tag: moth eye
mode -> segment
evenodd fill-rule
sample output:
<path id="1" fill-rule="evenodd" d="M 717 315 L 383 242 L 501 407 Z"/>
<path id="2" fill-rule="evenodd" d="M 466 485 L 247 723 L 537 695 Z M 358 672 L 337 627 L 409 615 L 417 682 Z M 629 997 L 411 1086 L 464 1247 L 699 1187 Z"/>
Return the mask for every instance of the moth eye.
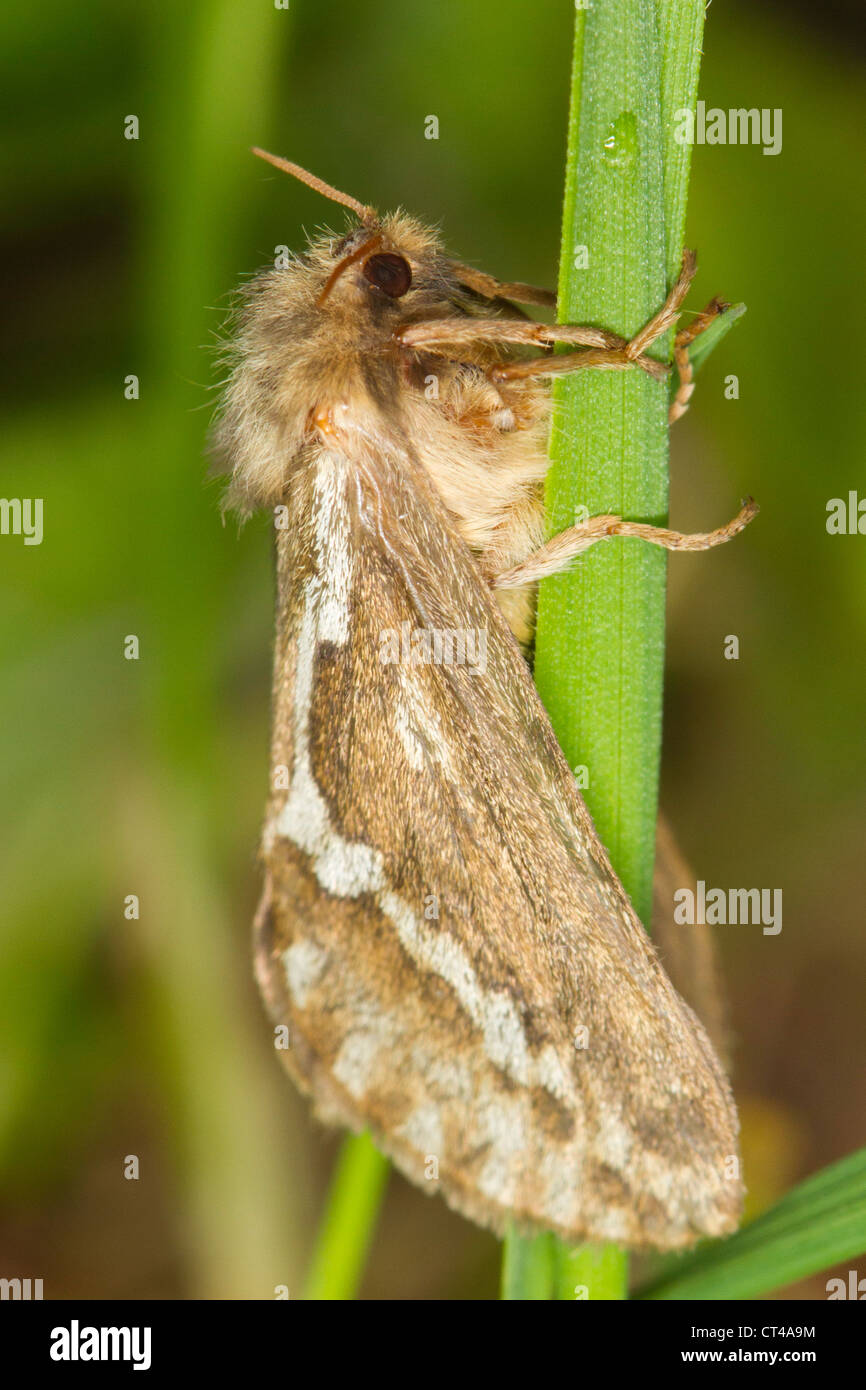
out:
<path id="1" fill-rule="evenodd" d="M 401 256 L 390 253 L 381 253 L 368 257 L 363 266 L 363 272 L 368 282 L 393 299 L 401 298 L 408 290 L 412 282 L 412 273 L 408 262 Z"/>

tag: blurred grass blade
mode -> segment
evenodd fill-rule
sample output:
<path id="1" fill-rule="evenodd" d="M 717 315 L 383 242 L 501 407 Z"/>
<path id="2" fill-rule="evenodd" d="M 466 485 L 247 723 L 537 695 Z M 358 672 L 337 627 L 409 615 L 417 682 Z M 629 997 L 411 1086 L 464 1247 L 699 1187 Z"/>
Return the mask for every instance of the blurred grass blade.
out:
<path id="1" fill-rule="evenodd" d="M 140 884 L 144 909 L 135 934 L 147 947 L 153 978 L 141 1024 L 158 1064 L 168 1129 L 175 1141 L 186 1222 L 183 1247 L 191 1289 L 202 1297 L 251 1297 L 291 1279 L 301 1207 L 271 1146 L 270 1097 L 236 977 L 241 954 L 205 806 L 225 800 L 224 763 L 215 754 L 226 738 L 217 713 L 226 610 L 220 596 L 230 573 L 215 505 L 203 495 L 201 376 L 212 302 L 236 280 L 234 237 L 245 223 L 249 157 L 241 149 L 248 125 L 263 139 L 279 100 L 278 75 L 285 31 L 273 13 L 244 10 L 232 0 L 143 8 L 142 138 L 125 156 L 135 160 L 142 216 L 136 291 L 141 338 L 130 365 L 142 374 L 142 400 L 126 429 L 137 437 L 136 465 L 112 477 L 116 528 L 123 529 L 127 552 L 120 603 L 135 584 L 147 598 L 135 612 L 145 628 L 149 654 L 137 669 L 145 772 L 124 785 L 123 850 L 131 883 Z M 220 1037 L 225 1045 L 211 1050 L 203 1040 Z"/>
<path id="2" fill-rule="evenodd" d="M 594 1301 L 609 1301 L 622 1300 L 628 1298 L 628 1254 L 616 1245 L 588 1245 L 572 1248 L 554 1239 L 555 1269 L 555 1298 L 561 1301 L 571 1300 L 580 1301 L 590 1298 Z"/>
<path id="3" fill-rule="evenodd" d="M 304 1294 L 306 1300 L 348 1300 L 354 1298 L 362 1275 L 389 1172 L 388 1160 L 376 1149 L 368 1135 L 364 1133 L 346 1138 L 340 1151 L 324 1218 L 311 1263 Z"/>
<path id="4" fill-rule="evenodd" d="M 806 1180 L 760 1217 L 727 1240 L 708 1246 L 693 1256 L 683 1258 L 676 1269 L 638 1295 L 643 1298 L 687 1300 L 756 1298 L 866 1251 L 866 1147 Z"/>
<path id="5" fill-rule="evenodd" d="M 554 1298 L 557 1267 L 556 1241 L 554 1237 L 546 1232 L 533 1237 L 521 1237 L 515 1232 L 511 1232 L 506 1240 L 503 1255 L 501 1296 L 503 1300 L 528 1301 L 547 1301 Z"/>

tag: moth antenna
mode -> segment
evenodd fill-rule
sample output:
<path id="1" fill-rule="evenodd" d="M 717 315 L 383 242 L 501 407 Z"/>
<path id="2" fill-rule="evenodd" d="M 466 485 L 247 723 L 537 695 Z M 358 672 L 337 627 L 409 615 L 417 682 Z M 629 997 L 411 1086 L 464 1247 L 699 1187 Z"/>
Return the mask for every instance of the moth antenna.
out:
<path id="1" fill-rule="evenodd" d="M 377 221 L 377 210 L 340 191 L 295 163 L 265 151 L 258 147 L 252 147 L 252 153 L 304 183 L 330 200 L 343 205 L 355 212 L 362 222 L 370 224 Z"/>

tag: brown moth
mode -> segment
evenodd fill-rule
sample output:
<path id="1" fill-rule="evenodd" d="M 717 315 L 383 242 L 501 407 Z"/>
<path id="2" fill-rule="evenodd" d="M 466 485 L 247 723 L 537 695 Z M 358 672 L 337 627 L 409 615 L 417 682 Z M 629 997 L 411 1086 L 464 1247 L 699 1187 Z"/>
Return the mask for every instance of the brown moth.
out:
<path id="1" fill-rule="evenodd" d="M 255 925 L 256 972 L 271 1018 L 290 1029 L 289 1070 L 324 1120 L 367 1130 L 407 1177 L 493 1231 L 547 1229 L 570 1241 L 589 1239 L 671 1248 L 732 1229 L 740 1209 L 736 1115 L 726 1079 L 702 1025 L 675 991 L 610 864 L 536 692 L 521 649 L 532 637 L 536 582 L 602 539 L 629 535 L 671 548 L 707 548 L 740 531 L 755 512 L 750 502 L 726 528 L 692 538 L 605 515 L 545 542 L 542 497 L 549 404 L 544 378 L 583 367 L 667 373 L 645 350 L 674 322 L 694 269 L 690 256 L 664 307 L 631 342 L 596 328 L 535 324 L 513 302 L 552 304 L 549 292 L 498 281 L 449 258 L 435 233 L 402 212 L 383 217 L 284 160 L 263 156 L 356 213 L 357 223 L 344 235 L 324 234 L 286 269 L 265 271 L 248 288 L 216 436 L 217 450 L 231 468 L 230 506 L 276 509 L 277 589 L 271 792 L 263 838 L 264 890 Z M 682 413 L 690 388 L 687 354 L 678 343 L 681 387 L 673 412 Z M 552 357 L 554 341 L 578 350 Z"/>

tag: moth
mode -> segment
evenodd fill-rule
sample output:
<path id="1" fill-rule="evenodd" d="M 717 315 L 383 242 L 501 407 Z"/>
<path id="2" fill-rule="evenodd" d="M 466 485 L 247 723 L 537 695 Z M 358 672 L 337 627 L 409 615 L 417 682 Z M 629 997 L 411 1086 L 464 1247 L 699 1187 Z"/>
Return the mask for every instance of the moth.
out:
<path id="1" fill-rule="evenodd" d="M 749 502 L 727 526 L 697 537 L 601 515 L 546 541 L 542 500 L 552 376 L 587 369 L 643 371 L 662 381 L 668 369 L 646 351 L 675 321 L 695 268 L 689 255 L 664 305 L 631 341 L 595 327 L 535 323 L 517 305 L 553 305 L 554 295 L 528 285 L 503 282 L 450 258 L 435 232 L 401 211 L 384 216 L 284 159 L 254 151 L 353 213 L 348 231 L 319 235 L 284 269 L 267 269 L 246 287 L 215 436 L 216 451 L 232 474 L 226 501 L 240 512 L 275 509 L 277 563 L 271 787 L 261 848 L 265 885 L 255 922 L 255 969 L 271 1019 L 289 1027 L 288 1069 L 324 1121 L 367 1130 L 407 1178 L 490 1229 L 552 1230 L 563 1238 L 673 1248 L 732 1229 L 740 1210 L 736 1114 L 726 1078 L 702 1025 L 672 986 L 608 859 L 534 687 L 524 653 L 532 639 L 536 583 L 595 544 L 623 537 L 676 549 L 712 547 L 740 531 L 756 511 Z M 681 414 L 690 395 L 689 331 L 676 339 L 681 384 L 672 411 Z"/>

